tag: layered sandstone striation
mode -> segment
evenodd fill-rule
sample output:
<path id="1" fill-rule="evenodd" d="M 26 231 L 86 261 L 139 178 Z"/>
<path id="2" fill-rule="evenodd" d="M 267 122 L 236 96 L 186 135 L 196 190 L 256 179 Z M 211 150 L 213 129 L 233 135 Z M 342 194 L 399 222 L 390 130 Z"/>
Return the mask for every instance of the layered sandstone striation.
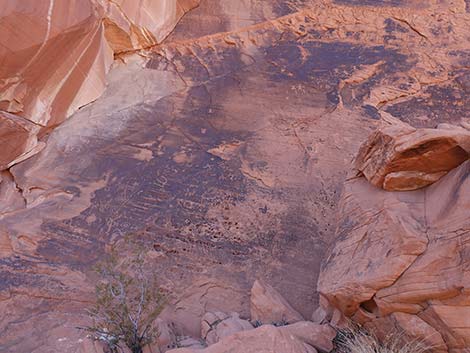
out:
<path id="1" fill-rule="evenodd" d="M 206 0 L 187 15 L 169 38 L 151 50 L 114 62 L 105 92 L 52 130 L 62 119 L 20 111 L 20 106 L 35 107 L 24 99 L 21 104 L 10 98 L 2 101 L 2 117 L 10 132 L 21 136 L 20 147 L 11 144 L 2 165 L 11 166 L 0 174 L 0 351 L 8 353 L 82 352 L 85 335 L 74 327 L 87 323 L 86 309 L 93 299 L 93 264 L 130 233 L 139 236 L 163 286 L 174 295 L 161 319 L 173 324 L 178 336 L 191 336 L 183 344 L 201 349 L 202 317 L 208 313 L 239 313 L 241 319 L 250 317 L 250 288 L 259 277 L 288 299 L 290 306 L 306 320 L 318 306 L 316 283 L 327 248 L 335 242 L 336 210 L 345 209 L 351 216 L 341 221 L 339 246 L 342 254 L 357 246 L 357 255 L 337 262 L 363 272 L 362 280 L 334 271 L 327 289 L 338 293 L 338 306 L 350 315 L 375 311 L 374 293 L 394 285 L 432 246 L 422 227 L 425 219 L 437 229 L 433 236 L 461 239 L 461 244 L 436 259 L 446 271 L 466 261 L 464 246 L 464 198 L 457 189 L 424 201 L 446 179 L 465 188 L 464 181 L 456 181 L 455 168 L 429 187 L 407 192 L 387 192 L 354 173 L 346 184 L 346 197 L 339 203 L 345 177 L 360 146 L 389 114 L 415 128 L 435 129 L 441 123 L 459 125 L 462 118 L 470 116 L 469 26 L 470 6 L 463 0 L 424 1 L 316 0 Z M 409 298 L 388 300 L 389 294 L 382 299 L 394 312 L 369 322 L 386 327 L 397 325 L 422 336 L 432 336 L 446 347 L 463 347 L 460 338 L 451 338 L 466 324 L 456 320 L 466 307 L 458 296 L 409 303 Z M 95 50 L 106 50 L 108 57 L 150 36 L 127 25 L 139 16 L 128 11 L 129 22 L 108 13 L 126 5 L 116 1 L 108 6 L 96 7 L 103 15 L 82 15 L 78 31 L 64 31 L 68 38 L 81 38 Z M 50 93 L 42 95 L 66 112 L 73 97 L 96 97 L 99 90 L 82 90 L 82 82 L 103 82 L 102 76 L 81 69 L 77 86 L 59 91 L 63 100 Z M 39 98 L 49 79 L 62 82 L 50 67 L 60 70 L 78 44 L 66 51 L 59 63 L 30 66 L 25 72 L 36 72 Z M 48 6 L 36 1 L 44 26 L 35 48 L 39 49 L 46 32 Z M 344 324 L 339 310 L 316 312 L 315 320 L 331 316 L 335 325 Z M 437 204 L 452 207 L 448 217 L 443 210 L 438 223 L 429 220 Z M 432 335 L 442 319 L 455 325 L 449 334 Z M 438 290 L 453 282 L 458 289 L 464 280 L 454 273 L 448 283 L 435 276 Z M 223 325 L 211 338 L 220 348 L 226 332 Z M 25 160 L 24 146 L 39 145 L 37 154 Z M 97 57 L 84 50 L 89 68 Z M 10 89 L 8 97 L 21 97 L 19 87 Z M 234 317 L 228 328 L 238 330 L 242 324 Z M 463 226 L 453 233 L 446 220 Z M 93 64 L 103 72 L 110 62 Z M 65 23 L 75 15 L 54 18 Z M 350 293 L 354 302 L 349 310 L 346 303 Z M 106 19 L 94 28 L 96 17 Z M 429 307 L 441 316 L 431 317 Z M 445 198 L 460 200 L 455 206 Z M 359 233 L 369 224 L 369 233 Z M 405 309 L 393 309 L 397 302 Z M 236 333 L 249 336 L 250 330 Z M 128 251 L 120 246 L 123 257 Z M 371 259 L 360 263 L 361 256 Z"/>
<path id="2" fill-rule="evenodd" d="M 429 185 L 438 180 L 448 172 L 470 158 L 470 131 L 461 126 L 455 126 L 448 124 L 440 124 L 434 129 L 417 129 L 392 117 L 387 117 L 382 128 L 377 130 L 362 146 L 356 159 L 355 166 L 366 178 L 370 182 L 374 185 L 389 191 L 402 191 L 418 189 Z"/>
<path id="3" fill-rule="evenodd" d="M 369 161 L 367 173 L 375 168 L 376 172 L 369 175 L 380 177 L 380 171 L 389 171 L 391 165 L 389 156 L 391 151 L 384 142 L 376 151 L 377 141 L 385 141 L 392 146 L 413 146 L 405 156 L 395 155 L 395 164 L 415 168 L 421 172 L 436 172 L 435 166 L 448 169 L 455 167 L 433 185 L 419 190 L 403 192 L 388 192 L 377 188 L 364 176 L 352 176 L 347 180 L 340 207 L 340 216 L 335 246 L 322 268 L 318 284 L 319 290 L 329 304 L 360 323 L 382 332 L 396 328 L 425 341 L 434 348 L 435 352 L 461 352 L 470 346 L 470 331 L 468 291 L 470 283 L 468 238 L 470 234 L 470 163 L 464 149 L 468 144 L 469 131 L 461 127 L 448 125 L 440 129 L 415 129 L 397 123 L 374 133 L 366 146 L 372 146 Z M 421 176 L 418 181 L 402 178 L 398 183 L 406 190 L 425 185 Z M 358 160 L 365 160 L 364 146 L 358 156 Z M 390 136 L 397 132 L 394 139 Z"/>
<path id="4" fill-rule="evenodd" d="M 132 50 L 145 48 L 160 43 L 186 11 L 197 5 L 197 0 L 148 0 L 139 2 L 127 0 L 112 1 L 106 0 L 26 1 L 7 0 L 0 3 L 0 34 L 0 107 L 2 134 L 2 145 L 6 145 L 7 149 L 0 162 L 0 170 L 18 162 L 17 158 L 26 158 L 41 149 L 37 141 L 52 128 L 58 125 L 79 108 L 95 100 L 101 95 L 106 85 L 106 75 L 113 61 L 113 55 Z M 12 117 L 9 113 L 17 115 Z"/>
<path id="5" fill-rule="evenodd" d="M 27 155 L 40 148 L 37 136 L 41 128 L 40 126 L 20 116 L 9 113 L 4 111 L 0 111 L 0 143 L 2 147 L 2 153 L 0 157 L 0 170 L 4 170 L 17 163 L 28 156 Z"/>

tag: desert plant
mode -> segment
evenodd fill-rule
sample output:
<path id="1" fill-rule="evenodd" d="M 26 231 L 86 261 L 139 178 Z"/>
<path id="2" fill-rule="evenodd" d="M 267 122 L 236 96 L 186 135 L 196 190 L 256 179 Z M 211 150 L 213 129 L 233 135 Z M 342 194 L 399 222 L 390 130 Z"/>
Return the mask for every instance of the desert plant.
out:
<path id="1" fill-rule="evenodd" d="M 96 296 L 96 302 L 92 308 L 87 311 L 93 322 L 92 326 L 80 327 L 89 332 L 92 339 L 103 341 L 112 353 L 119 353 L 125 345 L 133 353 L 142 353 L 144 347 L 154 342 L 158 336 L 158 331 L 154 324 L 155 320 L 163 309 L 166 296 L 158 285 L 156 275 L 145 268 L 145 251 L 139 250 L 129 257 L 120 258 L 115 251 L 102 263 L 95 268 L 100 278 L 95 286 Z"/>
<path id="2" fill-rule="evenodd" d="M 374 335 L 361 328 L 355 327 L 356 328 L 341 330 L 339 331 L 335 340 L 336 350 L 337 353 L 426 353 L 430 352 L 431 347 L 421 340 L 415 339 L 408 339 L 405 334 L 397 332 L 389 334 L 386 338 L 381 341 Z"/>

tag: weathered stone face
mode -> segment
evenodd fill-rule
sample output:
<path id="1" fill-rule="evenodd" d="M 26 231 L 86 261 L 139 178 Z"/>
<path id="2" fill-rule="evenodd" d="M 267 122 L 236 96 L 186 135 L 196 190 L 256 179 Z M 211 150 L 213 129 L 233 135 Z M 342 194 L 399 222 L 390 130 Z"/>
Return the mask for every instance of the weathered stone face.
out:
<path id="1" fill-rule="evenodd" d="M 389 116 L 383 125 L 362 145 L 355 162 L 355 167 L 374 185 L 389 191 L 401 191 L 414 190 L 430 185 L 470 158 L 470 131 L 463 126 L 455 126 L 447 124 L 440 125 L 435 129 L 416 129 Z"/>
<path id="2" fill-rule="evenodd" d="M 260 323 L 275 324 L 282 324 L 299 322 L 304 320 L 301 314 L 291 307 L 289 303 L 272 287 L 262 282 L 257 280 L 254 284 L 251 290 L 250 305 L 250 309 L 251 319 Z"/>
<path id="3" fill-rule="evenodd" d="M 201 320 L 201 337 L 207 345 L 215 344 L 224 338 L 232 335 L 238 332 L 254 329 L 252 325 L 249 321 L 240 318 L 237 313 L 232 313 L 228 314 L 220 312 L 209 312 L 204 315 Z"/>
<path id="4" fill-rule="evenodd" d="M 434 347 L 436 352 L 460 352 L 469 346 L 470 322 L 464 318 L 470 308 L 466 292 L 469 285 L 467 239 L 470 222 L 468 212 L 470 205 L 470 160 L 448 173 L 437 183 L 422 190 L 392 193 L 375 188 L 362 176 L 347 180 L 340 210 L 341 217 L 335 247 L 322 269 L 319 281 L 319 291 L 328 299 L 330 304 L 338 308 L 348 316 L 372 328 L 382 330 L 387 320 L 407 333 L 424 340 Z"/>
<path id="5" fill-rule="evenodd" d="M 180 330 L 195 336 L 200 333 L 200 318 L 208 311 L 239 312 L 244 318 L 249 316 L 249 291 L 255 278 L 262 278 L 279 291 L 302 316 L 308 318 L 318 302 L 314 296 L 321 261 L 334 238 L 339 197 L 347 173 L 359 147 L 387 112 L 415 127 L 433 128 L 441 122 L 456 124 L 470 112 L 468 97 L 468 15 L 463 1 L 386 1 L 207 1 L 189 14 L 168 40 L 137 60 L 124 55 L 107 77 L 109 84 L 103 95 L 74 114 L 59 127 L 39 133 L 39 142 L 47 143 L 40 153 L 15 165 L 1 175 L 0 258 L 0 351 L 41 353 L 43 349 L 79 353 L 83 334 L 73 328 L 86 320 L 84 309 L 92 301 L 93 264 L 102 257 L 107 247 L 120 241 L 128 233 L 136 233 L 145 245 L 164 286 L 178 299 L 166 312 Z M 378 268 L 355 284 L 368 295 L 357 299 L 353 311 L 376 292 L 393 284 L 395 277 L 431 245 L 422 232 L 423 190 L 411 197 L 401 193 L 384 196 L 386 225 L 377 222 L 382 240 L 393 227 L 392 272 L 382 278 L 381 262 L 373 263 Z M 90 68 L 99 50 L 120 51 L 138 42 L 145 32 L 129 33 L 118 17 L 107 16 L 102 27 L 96 25 L 96 13 L 83 9 L 81 30 L 60 32 L 57 38 L 74 34 L 73 41 L 87 42 L 96 54 L 82 56 Z M 19 85 L 12 97 L 49 97 L 58 113 L 69 110 L 71 100 L 88 101 L 95 90 L 82 91 L 84 76 L 77 73 L 75 91 L 66 89 L 60 99 L 45 91 L 29 96 Z M 367 212 L 350 211 L 364 221 L 382 200 L 373 196 L 382 192 L 362 179 L 358 193 Z M 86 76 L 86 81 L 96 78 L 96 87 L 103 87 L 102 73 L 111 62 L 98 61 L 96 70 Z M 31 68 L 44 80 L 55 79 L 50 65 L 41 61 Z M 56 126 L 66 115 L 53 113 L 48 119 L 40 116 L 34 121 Z M 372 244 L 371 250 L 357 248 L 364 256 L 387 255 L 388 251 Z M 34 47 L 41 46 L 47 16 L 45 7 L 41 13 L 43 31 Z M 423 320 L 432 327 L 440 318 L 429 313 Z M 13 98 L 2 109 L 20 108 Z M 79 57 L 68 53 L 60 63 Z M 449 333 L 444 342 L 451 347 L 453 337 Z M 112 42 L 113 49 L 100 46 Z"/>
<path id="6" fill-rule="evenodd" d="M 148 0 L 139 2 L 127 0 L 114 1 L 104 0 L 69 0 L 63 1 L 7 0 L 0 3 L 0 14 L 2 18 L 0 25 L 1 40 L 0 53 L 0 110 L 16 114 L 33 128 L 27 128 L 28 133 L 24 134 L 15 133 L 2 122 L 2 144 L 15 146 L 15 154 L 4 153 L 0 162 L 0 169 L 14 162 L 17 155 L 38 153 L 38 147 L 34 141 L 39 133 L 43 134 L 58 125 L 79 108 L 97 99 L 105 89 L 107 73 L 113 61 L 113 55 L 128 51 L 149 47 L 162 41 L 185 13 L 198 4 L 198 0 Z"/>
<path id="7" fill-rule="evenodd" d="M 336 333 L 335 330 L 327 325 L 318 325 L 311 322 L 300 322 L 295 324 L 281 327 L 277 327 L 270 325 L 264 325 L 256 329 L 240 332 L 225 338 L 218 342 L 204 349 L 194 349 L 183 348 L 167 351 L 170 353 L 242 353 L 269 353 L 274 352 L 297 353 L 316 353 L 317 349 L 321 352 L 330 352 L 333 348 L 332 341 Z"/>
<path id="8" fill-rule="evenodd" d="M 0 143 L 2 147 L 2 153 L 0 157 L 0 170 L 4 170 L 20 161 L 27 156 L 28 152 L 33 151 L 39 147 L 36 134 L 40 131 L 40 127 L 28 120 L 16 115 L 11 114 L 6 112 L 0 111 Z"/>

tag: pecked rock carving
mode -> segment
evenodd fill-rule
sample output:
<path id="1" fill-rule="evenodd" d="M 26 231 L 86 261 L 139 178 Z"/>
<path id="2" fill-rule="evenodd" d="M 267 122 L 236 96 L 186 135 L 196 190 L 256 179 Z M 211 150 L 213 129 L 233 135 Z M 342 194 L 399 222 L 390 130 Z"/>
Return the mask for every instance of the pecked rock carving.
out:
<path id="1" fill-rule="evenodd" d="M 466 345 L 466 222 L 465 176 L 461 156 L 457 148 L 442 148 L 438 160 L 454 159 L 442 170 L 414 170 L 408 163 L 391 185 L 405 188 L 435 184 L 412 191 L 387 192 L 355 174 L 347 178 L 345 196 L 340 203 L 341 190 L 361 143 L 390 115 L 417 130 L 425 128 L 450 138 L 451 145 L 466 150 L 459 124 L 468 130 L 470 111 L 469 1 L 275 0 L 205 0 L 187 15 L 164 41 L 146 51 L 136 50 L 164 37 L 176 17 L 195 3 L 177 2 L 183 6 L 165 6 L 169 16 L 158 16 L 160 32 L 152 24 L 160 5 L 145 1 L 92 1 L 42 1 L 34 1 L 36 16 L 29 1 L 7 1 L 1 2 L 0 48 L 17 48 L 1 58 L 1 123 L 9 132 L 2 139 L 0 183 L 0 351 L 8 353 L 82 352 L 84 335 L 73 328 L 86 322 L 85 309 L 93 298 L 93 266 L 108 248 L 132 232 L 142 239 L 164 286 L 176 296 L 169 315 L 178 337 L 194 337 L 184 344 L 200 346 L 201 318 L 207 312 L 238 312 L 242 318 L 250 318 L 250 290 L 255 278 L 265 278 L 303 318 L 323 319 L 331 312 L 334 325 L 343 325 L 340 309 L 317 312 L 317 279 L 328 248 L 334 245 L 336 227 L 339 245 L 325 268 L 351 268 L 350 273 L 338 271 L 319 282 L 331 301 L 355 319 L 382 330 L 398 325 L 416 336 L 433 337 L 434 345 L 460 353 Z M 336 214 L 339 208 L 347 212 L 338 226 Z M 43 42 L 50 22 L 50 41 Z M 25 68 L 21 77 L 11 76 Z"/>

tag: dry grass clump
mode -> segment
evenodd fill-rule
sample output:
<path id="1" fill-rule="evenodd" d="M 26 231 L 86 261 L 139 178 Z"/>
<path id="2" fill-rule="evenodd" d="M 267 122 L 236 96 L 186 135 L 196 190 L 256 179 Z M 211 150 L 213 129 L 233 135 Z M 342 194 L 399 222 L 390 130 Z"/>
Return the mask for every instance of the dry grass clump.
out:
<path id="1" fill-rule="evenodd" d="M 357 328 L 355 329 L 351 329 L 339 331 L 335 340 L 336 346 L 336 353 L 429 353 L 432 347 L 426 344 L 421 340 L 410 340 L 406 338 L 404 334 L 397 333 L 395 334 L 391 334 L 382 342 L 375 336 L 362 329 Z"/>

